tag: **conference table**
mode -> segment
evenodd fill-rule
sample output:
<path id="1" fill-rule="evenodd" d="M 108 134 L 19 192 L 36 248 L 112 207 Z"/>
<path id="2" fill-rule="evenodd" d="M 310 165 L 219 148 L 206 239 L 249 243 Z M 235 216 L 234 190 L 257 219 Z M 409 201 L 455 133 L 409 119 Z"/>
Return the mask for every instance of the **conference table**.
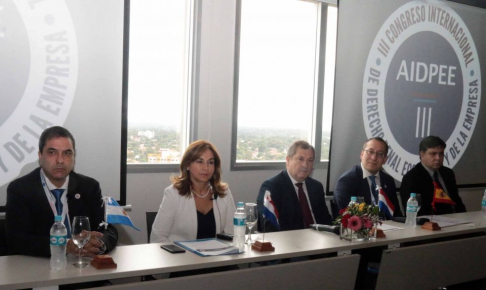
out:
<path id="1" fill-rule="evenodd" d="M 70 265 L 75 261 L 75 257 L 68 254 L 68 265 L 64 270 L 50 270 L 48 258 L 23 256 L 21 255 L 0 257 L 0 289 L 38 288 L 43 289 L 58 289 L 58 285 L 141 276 L 234 265 L 244 265 L 288 258 L 294 258 L 335 253 L 334 257 L 278 265 L 266 266 L 230 271 L 232 275 L 253 277 L 257 275 L 278 275 L 278 273 L 293 273 L 300 268 L 318 269 L 322 266 L 322 270 L 309 276 L 304 275 L 303 280 L 316 286 L 316 280 L 327 274 L 336 281 L 346 279 L 348 284 L 337 283 L 335 289 L 349 289 L 349 285 L 353 285 L 360 257 L 351 251 L 383 246 L 387 249 L 383 254 L 382 263 L 376 289 L 387 289 L 391 285 L 395 285 L 394 289 L 405 288 L 396 283 L 401 278 L 396 276 L 398 270 L 392 267 L 408 257 L 410 270 L 399 264 L 400 269 L 410 271 L 418 267 L 424 271 L 431 270 L 429 266 L 436 267 L 431 261 L 421 262 L 420 258 L 426 253 L 437 251 L 442 261 L 437 265 L 450 264 L 447 260 L 448 253 L 441 252 L 465 248 L 468 253 L 456 253 L 464 259 L 474 260 L 474 256 L 486 257 L 481 251 L 486 240 L 486 224 L 486 219 L 481 212 L 470 212 L 445 216 L 470 221 L 467 223 L 443 228 L 438 231 L 430 231 L 419 228 L 404 228 L 404 224 L 388 221 L 383 223 L 405 229 L 384 232 L 387 237 L 361 242 L 352 242 L 340 239 L 338 235 L 332 233 L 315 231 L 310 229 L 284 232 L 266 233 L 263 239 L 272 243 L 275 248 L 274 252 L 259 252 L 252 250 L 248 245 L 244 254 L 202 257 L 188 251 L 181 254 L 172 254 L 161 249 L 159 244 L 142 244 L 116 247 L 110 254 L 117 265 L 117 269 L 108 269 L 98 270 L 90 266 L 79 270 Z M 126 289 L 135 288 L 144 289 L 157 289 L 161 285 L 151 288 L 142 286 L 160 283 L 158 280 L 149 282 L 144 281 L 128 285 Z M 466 279 L 484 278 L 482 272 L 467 276 L 461 275 L 457 280 L 446 278 L 445 283 L 461 282 Z M 173 290 L 189 279 L 179 278 L 171 278 L 169 283 L 175 284 Z M 215 273 L 208 276 L 213 282 L 215 277 L 220 277 L 223 282 L 225 274 Z M 202 287 L 203 283 L 192 277 L 190 282 Z M 262 241 L 263 234 L 253 234 L 252 237 Z M 478 258 L 474 267 L 482 267 L 482 261 Z M 350 274 L 340 277 L 344 269 L 349 269 Z M 404 246 L 412 243 L 424 243 L 424 245 Z M 229 281 L 235 281 L 235 276 L 228 276 Z M 173 289 L 168 286 L 163 289 Z M 297 278 L 291 277 L 292 281 Z"/>

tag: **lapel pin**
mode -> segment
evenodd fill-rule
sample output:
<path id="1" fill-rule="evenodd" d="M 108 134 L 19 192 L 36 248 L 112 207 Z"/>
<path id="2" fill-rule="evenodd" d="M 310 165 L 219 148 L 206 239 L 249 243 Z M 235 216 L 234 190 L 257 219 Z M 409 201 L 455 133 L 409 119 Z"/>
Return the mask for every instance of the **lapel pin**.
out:
<path id="1" fill-rule="evenodd" d="M 80 199 L 81 195 L 78 193 L 76 193 L 75 196 L 76 199 Z"/>

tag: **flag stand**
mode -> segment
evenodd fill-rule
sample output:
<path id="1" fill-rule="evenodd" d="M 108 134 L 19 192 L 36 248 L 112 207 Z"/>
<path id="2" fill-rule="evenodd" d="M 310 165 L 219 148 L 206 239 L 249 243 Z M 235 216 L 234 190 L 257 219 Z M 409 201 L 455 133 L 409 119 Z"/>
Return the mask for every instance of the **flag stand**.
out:
<path id="1" fill-rule="evenodd" d="M 272 251 L 276 250 L 275 249 L 270 242 L 265 242 L 255 241 L 255 242 L 252 246 L 252 250 L 255 250 L 261 252 Z"/>
<path id="2" fill-rule="evenodd" d="M 437 224 L 439 223 L 433 222 L 425 222 L 421 227 L 422 229 L 427 230 L 434 231 L 441 230 L 441 227 Z"/>
<path id="3" fill-rule="evenodd" d="M 265 233 L 265 214 L 262 214 L 263 220 L 263 240 L 262 242 L 258 241 L 254 241 L 256 242 L 251 246 L 252 250 L 255 250 L 261 252 L 274 251 L 275 249 L 270 242 L 266 242 L 264 241 Z"/>
<path id="4" fill-rule="evenodd" d="M 376 227 L 372 227 L 371 232 L 374 238 L 386 238 L 386 234 L 384 233 L 382 229 L 380 229 L 375 226 Z"/>

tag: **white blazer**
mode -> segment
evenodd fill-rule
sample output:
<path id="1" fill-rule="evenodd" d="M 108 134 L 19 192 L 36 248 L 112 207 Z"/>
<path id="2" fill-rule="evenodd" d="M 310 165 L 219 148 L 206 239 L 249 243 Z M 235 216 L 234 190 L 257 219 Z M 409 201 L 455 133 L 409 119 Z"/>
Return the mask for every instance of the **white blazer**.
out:
<path id="1" fill-rule="evenodd" d="M 150 243 L 171 243 L 175 241 L 192 240 L 196 239 L 197 235 L 197 212 L 195 202 L 193 196 L 181 196 L 176 188 L 171 185 L 165 189 L 163 199 L 152 227 L 150 239 Z M 232 195 L 228 186 L 225 197 L 219 197 L 213 200 L 213 212 L 215 217 L 216 227 L 216 232 L 219 233 L 223 231 L 226 233 L 233 233 L 233 219 L 236 209 Z"/>

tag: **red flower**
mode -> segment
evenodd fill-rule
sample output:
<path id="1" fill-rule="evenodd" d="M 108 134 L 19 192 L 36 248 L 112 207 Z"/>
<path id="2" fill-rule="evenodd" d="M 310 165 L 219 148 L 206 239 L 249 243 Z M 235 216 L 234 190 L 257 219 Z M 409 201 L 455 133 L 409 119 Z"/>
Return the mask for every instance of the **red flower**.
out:
<path id="1" fill-rule="evenodd" d="M 349 227 L 348 226 L 348 221 L 350 217 L 350 214 L 347 214 L 343 216 L 341 220 L 342 226 L 345 228 Z"/>
<path id="2" fill-rule="evenodd" d="M 349 218 L 349 226 L 348 226 L 351 230 L 356 231 L 360 230 L 362 226 L 362 224 L 361 219 L 357 216 L 353 216 Z"/>
<path id="3" fill-rule="evenodd" d="M 363 218 L 364 225 L 367 229 L 371 229 L 373 227 L 373 223 L 371 219 L 367 218 L 365 218 L 364 220 Z"/>
<path id="4" fill-rule="evenodd" d="M 344 208 L 339 211 L 339 215 L 341 215 L 348 209 L 346 208 L 348 207 Z"/>

